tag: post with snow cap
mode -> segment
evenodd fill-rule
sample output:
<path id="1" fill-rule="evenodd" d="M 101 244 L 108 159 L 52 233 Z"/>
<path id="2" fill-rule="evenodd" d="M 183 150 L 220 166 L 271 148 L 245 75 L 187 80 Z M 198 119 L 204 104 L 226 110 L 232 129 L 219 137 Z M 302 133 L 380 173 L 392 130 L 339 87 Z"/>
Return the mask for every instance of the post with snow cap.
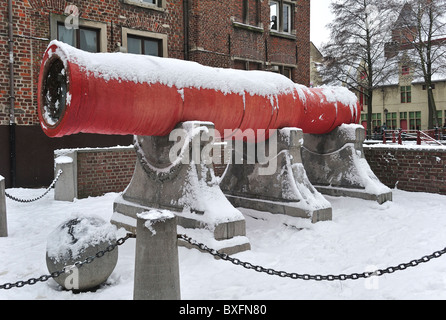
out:
<path id="1" fill-rule="evenodd" d="M 134 293 L 134 300 L 180 300 L 180 288 L 177 229 L 176 219 L 174 214 L 171 211 L 154 209 L 137 215 L 137 234 L 135 260 Z"/>
<path id="2" fill-rule="evenodd" d="M 6 237 L 8 236 L 7 227 L 6 204 L 5 191 L 5 182 L 4 178 L 0 175 L 0 237 Z"/>

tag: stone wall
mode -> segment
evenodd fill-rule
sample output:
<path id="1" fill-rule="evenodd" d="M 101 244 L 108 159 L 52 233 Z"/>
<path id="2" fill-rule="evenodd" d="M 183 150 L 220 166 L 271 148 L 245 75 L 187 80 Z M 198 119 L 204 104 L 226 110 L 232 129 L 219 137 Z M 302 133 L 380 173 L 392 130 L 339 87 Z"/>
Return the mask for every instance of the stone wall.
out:
<path id="1" fill-rule="evenodd" d="M 71 181 L 64 180 L 64 183 L 72 184 L 74 186 L 73 191 L 68 191 L 73 194 L 63 196 L 64 199 L 72 200 L 75 198 L 81 199 L 91 196 L 100 196 L 106 193 L 123 191 L 129 184 L 133 175 L 136 161 L 136 154 L 133 146 L 126 147 L 98 148 L 70 149 L 55 150 L 56 168 L 58 163 L 57 158 L 64 156 L 72 158 L 72 162 L 65 162 L 65 167 L 60 167 L 66 175 L 72 174 Z"/>
<path id="2" fill-rule="evenodd" d="M 442 147 L 424 146 L 396 146 L 374 145 L 372 146 L 364 146 L 365 155 L 371 168 L 379 179 L 386 185 L 391 188 L 396 188 L 407 191 L 436 193 L 446 195 L 446 148 Z"/>
<path id="3" fill-rule="evenodd" d="M 446 195 L 446 148 L 407 146 L 392 146 L 376 145 L 374 146 L 364 146 L 365 155 L 371 168 L 382 183 L 391 188 L 396 188 L 407 191 L 435 193 Z M 74 161 L 77 167 L 77 198 L 85 198 L 89 196 L 99 196 L 109 192 L 121 192 L 127 187 L 133 174 L 136 159 L 136 155 L 133 146 L 126 147 L 74 149 L 76 155 Z M 215 165 L 215 174 L 220 177 L 225 169 L 225 165 Z M 71 150 L 56 150 L 56 155 L 68 154 Z"/>

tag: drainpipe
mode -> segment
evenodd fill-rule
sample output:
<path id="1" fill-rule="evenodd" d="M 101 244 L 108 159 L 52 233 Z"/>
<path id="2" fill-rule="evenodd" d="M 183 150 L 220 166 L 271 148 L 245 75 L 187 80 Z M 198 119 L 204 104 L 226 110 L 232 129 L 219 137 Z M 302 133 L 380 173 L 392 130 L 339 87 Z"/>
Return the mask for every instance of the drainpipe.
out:
<path id="1" fill-rule="evenodd" d="M 15 105 L 14 76 L 14 62 L 13 23 L 13 17 L 12 0 L 8 0 L 9 32 L 8 38 L 9 48 L 9 69 L 10 73 L 9 77 L 10 93 L 10 121 L 9 125 L 10 131 L 9 139 L 10 145 L 10 170 L 11 186 L 16 188 L 16 138 L 15 109 L 14 111 Z"/>
<path id="2" fill-rule="evenodd" d="M 184 60 L 190 60 L 189 51 L 190 51 L 189 36 L 189 0 L 183 0 L 183 14 L 184 34 Z"/>

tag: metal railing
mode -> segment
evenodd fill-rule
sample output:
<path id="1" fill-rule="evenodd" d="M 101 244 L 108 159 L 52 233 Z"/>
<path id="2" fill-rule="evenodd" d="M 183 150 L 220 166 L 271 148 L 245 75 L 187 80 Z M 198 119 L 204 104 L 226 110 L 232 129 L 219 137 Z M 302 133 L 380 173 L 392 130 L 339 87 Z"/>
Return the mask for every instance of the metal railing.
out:
<path id="1" fill-rule="evenodd" d="M 439 128 L 429 130 L 405 130 L 401 129 L 395 130 L 385 130 L 380 134 L 382 138 L 383 143 L 386 144 L 390 142 L 396 144 L 402 145 L 405 142 L 412 141 L 416 142 L 417 145 L 426 144 L 444 146 L 445 144 L 446 134 L 445 129 Z"/>

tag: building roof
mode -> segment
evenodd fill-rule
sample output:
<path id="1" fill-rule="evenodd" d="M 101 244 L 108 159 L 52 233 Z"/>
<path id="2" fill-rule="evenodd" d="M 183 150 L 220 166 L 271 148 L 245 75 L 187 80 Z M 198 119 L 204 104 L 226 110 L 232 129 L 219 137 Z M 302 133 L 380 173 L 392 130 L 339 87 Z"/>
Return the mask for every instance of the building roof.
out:
<path id="1" fill-rule="evenodd" d="M 417 22 L 412 7 L 409 3 L 405 3 L 398 17 L 393 26 L 393 29 L 397 29 L 410 27 L 411 26 L 415 26 Z"/>

